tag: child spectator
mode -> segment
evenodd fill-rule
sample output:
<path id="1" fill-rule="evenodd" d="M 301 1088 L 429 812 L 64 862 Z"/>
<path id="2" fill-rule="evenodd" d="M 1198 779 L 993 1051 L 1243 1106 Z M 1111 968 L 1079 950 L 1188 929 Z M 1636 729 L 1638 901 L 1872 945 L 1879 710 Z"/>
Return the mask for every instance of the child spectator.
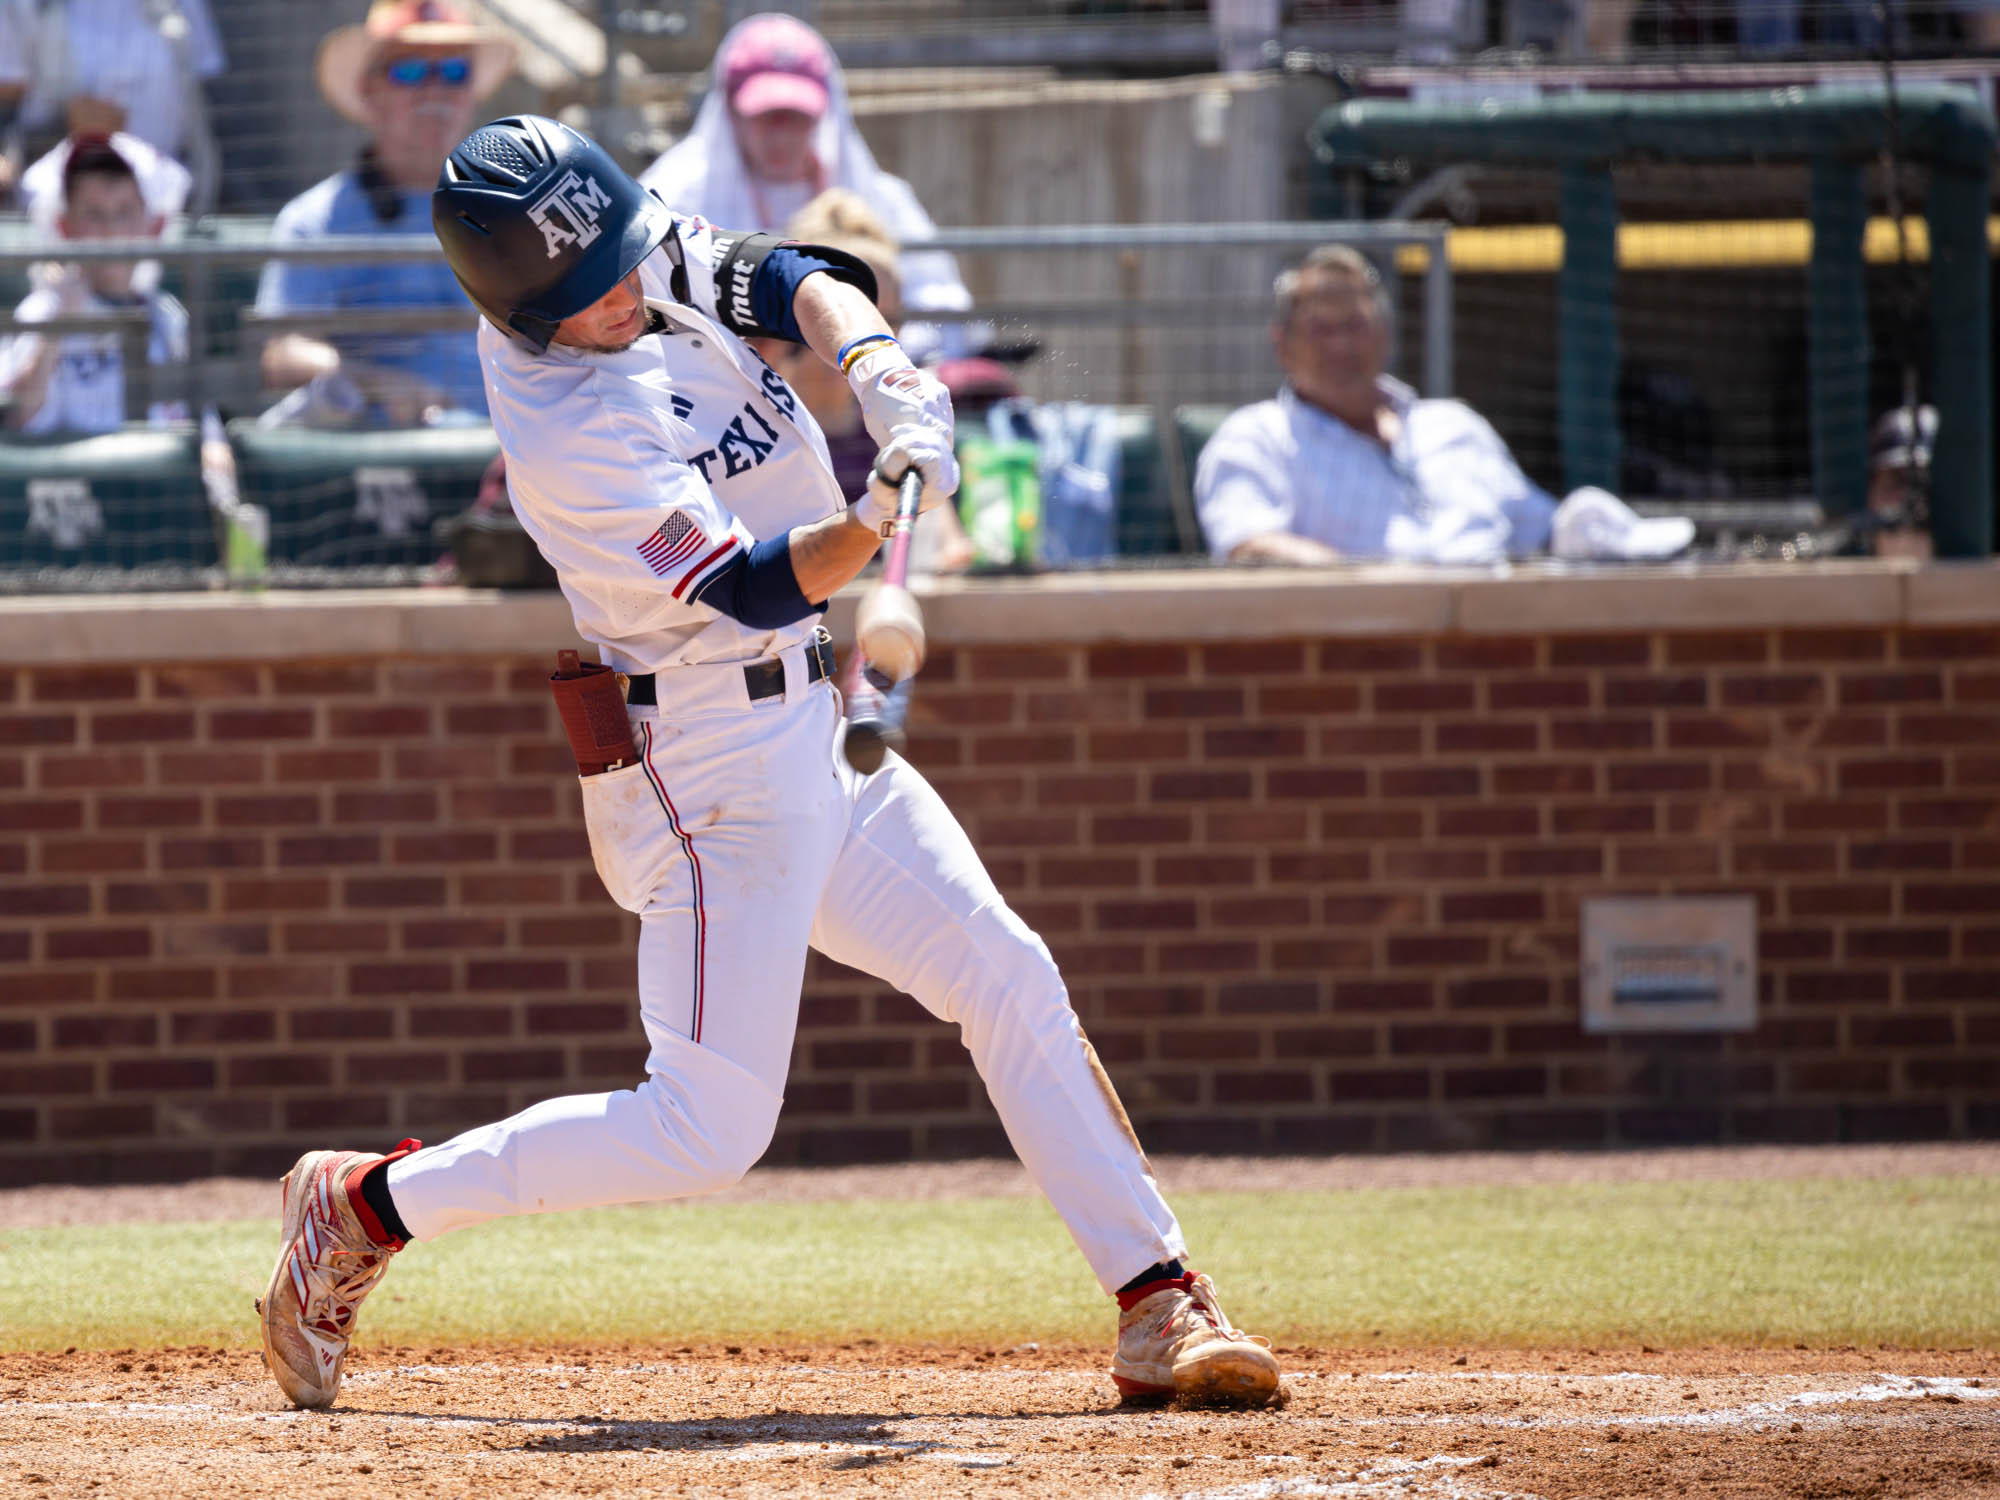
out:
<path id="1" fill-rule="evenodd" d="M 194 180 L 187 167 L 139 137 L 122 130 L 109 134 L 110 145 L 131 169 L 149 213 L 170 220 L 187 207 Z M 40 233 L 57 234 L 56 222 L 63 209 L 64 182 L 76 140 L 91 138 L 71 135 L 23 171 L 18 186 L 21 208 Z"/>
<path id="2" fill-rule="evenodd" d="M 28 432 L 102 432 L 118 428 L 126 415 L 126 375 L 121 335 L 109 333 L 19 334 L 0 346 L 0 390 L 8 397 L 7 426 Z M 183 364 L 188 358 L 187 313 L 170 294 L 135 289 L 133 262 L 96 262 L 60 265 L 16 307 L 15 318 L 24 322 L 130 313 L 148 323 L 147 356 L 152 365 Z M 136 173 L 106 135 L 73 138 L 62 178 L 62 207 L 55 224 L 62 238 L 73 241 L 157 237 L 164 221 L 147 207 Z M 154 422 L 185 421 L 190 413 L 183 402 L 153 403 L 148 414 Z"/>

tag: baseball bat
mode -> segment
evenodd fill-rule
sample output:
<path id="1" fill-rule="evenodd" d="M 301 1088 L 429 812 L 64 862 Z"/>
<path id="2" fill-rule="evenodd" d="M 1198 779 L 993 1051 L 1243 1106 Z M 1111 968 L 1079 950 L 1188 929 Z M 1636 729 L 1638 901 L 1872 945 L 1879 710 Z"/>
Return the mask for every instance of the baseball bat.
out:
<path id="1" fill-rule="evenodd" d="M 900 749 L 912 690 L 910 681 L 921 662 L 924 646 L 921 615 L 906 588 L 911 540 L 922 492 L 922 476 L 913 465 L 900 482 L 889 547 L 881 578 L 857 609 L 856 648 L 842 687 L 849 719 L 842 750 L 850 765 L 863 774 L 873 774 L 890 749 Z M 872 623 L 880 651 L 885 640 L 895 648 L 898 672 L 891 674 L 869 660 L 867 648 Z M 889 607 L 886 634 L 872 617 L 885 602 Z"/>

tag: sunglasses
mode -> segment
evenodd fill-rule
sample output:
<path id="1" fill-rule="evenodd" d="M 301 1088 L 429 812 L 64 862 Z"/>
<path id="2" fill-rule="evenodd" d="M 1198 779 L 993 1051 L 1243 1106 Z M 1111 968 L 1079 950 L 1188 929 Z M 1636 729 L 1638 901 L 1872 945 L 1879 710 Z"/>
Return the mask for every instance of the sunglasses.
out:
<path id="1" fill-rule="evenodd" d="M 452 56 L 434 59 L 412 56 L 397 59 L 387 64 L 383 72 L 390 82 L 401 87 L 417 88 L 433 80 L 445 87 L 460 88 L 469 85 L 472 73 L 472 60 L 463 56 Z"/>

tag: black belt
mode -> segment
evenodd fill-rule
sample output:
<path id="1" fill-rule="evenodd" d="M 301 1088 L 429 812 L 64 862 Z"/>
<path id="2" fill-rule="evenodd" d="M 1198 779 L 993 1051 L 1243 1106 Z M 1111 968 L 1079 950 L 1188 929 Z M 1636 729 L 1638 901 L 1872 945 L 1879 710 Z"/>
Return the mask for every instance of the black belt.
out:
<path id="1" fill-rule="evenodd" d="M 773 657 L 745 664 L 743 668 L 747 695 L 751 701 L 782 695 L 786 686 L 783 659 Z M 805 669 L 808 684 L 833 676 L 835 672 L 835 659 L 829 636 L 822 627 L 807 644 Z M 629 674 L 626 702 L 632 706 L 657 706 L 655 673 Z"/>

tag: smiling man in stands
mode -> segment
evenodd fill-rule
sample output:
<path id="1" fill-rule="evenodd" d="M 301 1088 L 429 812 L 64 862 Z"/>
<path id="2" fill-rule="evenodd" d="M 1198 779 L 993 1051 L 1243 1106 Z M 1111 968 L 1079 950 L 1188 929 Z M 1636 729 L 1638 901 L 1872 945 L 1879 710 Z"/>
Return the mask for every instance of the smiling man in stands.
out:
<path id="1" fill-rule="evenodd" d="M 512 43 L 482 30 L 442 0 L 376 0 L 363 24 L 332 31 L 320 47 L 317 68 L 319 87 L 336 112 L 372 132 L 354 168 L 324 180 L 284 206 L 273 233 L 280 240 L 350 234 L 431 236 L 430 197 L 446 154 L 470 130 L 478 107 L 510 73 L 516 57 Z M 267 386 L 292 392 L 264 415 L 269 424 L 405 427 L 484 418 L 485 400 L 470 317 L 462 331 L 337 333 L 329 329 L 280 331 L 263 346 L 262 369 Z M 447 264 L 436 260 L 393 263 L 312 264 L 277 261 L 266 266 L 255 304 L 260 317 L 401 309 L 462 311 L 465 302 Z"/>
<path id="2" fill-rule="evenodd" d="M 1461 401 L 1425 399 L 1386 373 L 1392 343 L 1390 307 L 1378 274 L 1365 258 L 1345 246 L 1321 246 L 1277 278 L 1273 341 L 1286 381 L 1276 398 L 1234 411 L 1205 446 L 1196 469 L 1195 498 L 1211 553 L 1233 560 L 1312 564 L 1348 560 L 1480 564 L 1549 551 L 1566 558 L 1657 559 L 1680 553 L 1692 541 L 1694 526 L 1680 518 L 1643 519 L 1602 488 L 1581 487 L 1559 503 L 1525 475 L 1492 425 Z"/>

